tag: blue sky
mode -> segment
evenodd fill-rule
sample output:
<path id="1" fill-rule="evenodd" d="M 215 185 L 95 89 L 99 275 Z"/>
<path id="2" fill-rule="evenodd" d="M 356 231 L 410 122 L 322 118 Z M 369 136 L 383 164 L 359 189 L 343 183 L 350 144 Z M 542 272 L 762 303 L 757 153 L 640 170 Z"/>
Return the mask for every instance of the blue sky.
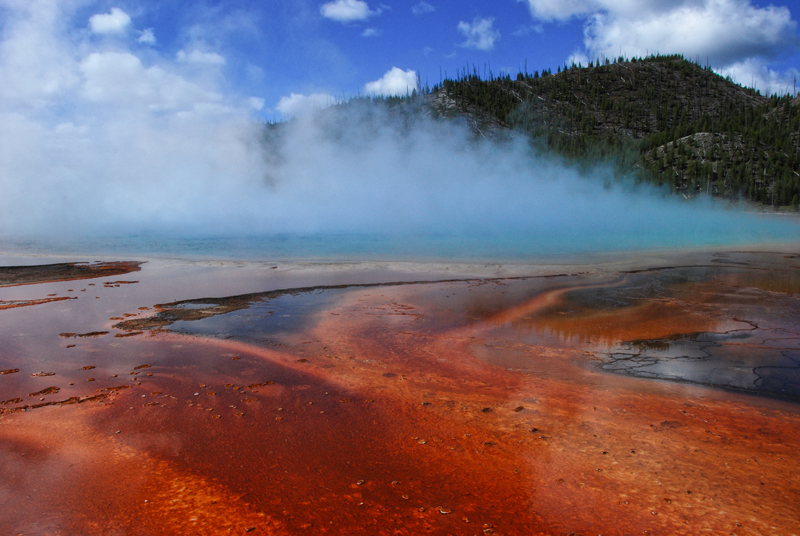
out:
<path id="1" fill-rule="evenodd" d="M 33 48 L 59 47 L 79 66 L 89 54 L 124 53 L 138 57 L 145 69 L 156 66 L 222 97 L 227 104 L 251 102 L 263 118 L 282 118 L 280 109 L 291 110 L 288 101 L 280 108 L 281 99 L 295 94 L 295 105 L 302 105 L 301 96 L 316 95 L 316 104 L 370 91 L 367 84 L 378 81 L 394 67 L 395 76 L 372 86 L 372 92 L 397 92 L 413 78 L 411 70 L 433 86 L 442 73 L 452 74 L 467 65 L 512 73 L 525 66 L 531 71 L 595 57 L 677 52 L 709 62 L 721 73 L 733 75 L 738 82 L 773 91 L 789 88 L 800 64 L 798 19 L 800 1 L 770 3 L 747 0 L 683 0 L 672 2 L 653 0 L 416 0 L 403 2 L 390 0 L 192 1 L 155 2 L 123 0 L 93 2 L 77 0 L 0 0 L 0 17 L 6 64 L 3 75 L 25 76 L 7 64 L 43 60 L 11 43 L 24 25 L 46 43 L 33 43 L 30 35 L 27 44 Z M 10 52 L 24 57 L 9 58 Z"/>

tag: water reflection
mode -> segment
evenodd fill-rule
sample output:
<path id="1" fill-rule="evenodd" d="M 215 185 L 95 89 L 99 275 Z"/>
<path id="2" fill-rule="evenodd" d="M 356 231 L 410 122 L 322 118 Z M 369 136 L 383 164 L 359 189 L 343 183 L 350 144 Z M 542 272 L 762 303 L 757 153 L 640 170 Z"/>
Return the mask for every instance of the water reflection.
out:
<path id="1" fill-rule="evenodd" d="M 726 266 L 727 267 L 668 268 L 624 275 L 615 280 L 600 283 L 584 279 L 559 289 L 539 289 L 535 296 L 501 312 L 488 315 L 480 323 L 495 337 L 513 337 L 520 342 L 534 346 L 573 348 L 589 351 L 603 363 L 599 366 L 604 371 L 646 378 L 686 382 L 800 399 L 799 369 L 795 356 L 800 346 L 798 303 L 792 297 L 800 286 L 800 269 L 758 269 Z"/>

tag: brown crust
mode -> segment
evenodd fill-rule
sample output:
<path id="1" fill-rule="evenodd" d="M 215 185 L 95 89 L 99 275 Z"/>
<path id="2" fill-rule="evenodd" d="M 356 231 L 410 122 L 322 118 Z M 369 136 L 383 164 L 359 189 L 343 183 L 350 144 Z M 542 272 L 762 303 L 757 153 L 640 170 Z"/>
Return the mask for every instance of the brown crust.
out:
<path id="1" fill-rule="evenodd" d="M 83 263 L 63 263 L 28 266 L 12 266 L 0 267 L 0 287 L 34 284 L 49 282 L 66 281 L 97 278 L 121 275 L 139 271 L 142 263 L 137 261 L 115 261 L 111 262 Z"/>
<path id="2" fill-rule="evenodd" d="M 22 300 L 0 301 L 0 310 L 29 306 L 66 300 L 77 299 L 72 297 L 59 297 L 55 298 L 50 298 L 26 300 Z"/>
<path id="3" fill-rule="evenodd" d="M 44 402 L 37 404 L 30 404 L 22 406 L 7 408 L 0 408 L 0 414 L 7 413 L 13 413 L 50 406 L 62 406 L 66 405 L 79 404 L 84 402 L 101 400 L 109 396 L 106 392 L 100 394 L 82 397 L 77 396 L 68 398 L 68 399 L 57 401 Z M 13 399 L 12 401 L 21 399 Z"/>

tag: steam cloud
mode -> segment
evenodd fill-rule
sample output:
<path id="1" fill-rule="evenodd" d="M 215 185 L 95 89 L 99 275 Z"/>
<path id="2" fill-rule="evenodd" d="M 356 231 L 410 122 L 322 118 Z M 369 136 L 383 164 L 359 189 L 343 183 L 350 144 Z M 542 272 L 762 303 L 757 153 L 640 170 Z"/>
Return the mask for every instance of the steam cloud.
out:
<path id="1" fill-rule="evenodd" d="M 555 247 L 563 243 L 588 244 L 599 237 L 604 244 L 686 245 L 698 240 L 710 243 L 797 235 L 796 229 L 757 223 L 755 219 L 641 191 L 604 186 L 607 170 L 588 178 L 553 160 L 538 156 L 522 140 L 476 141 L 466 129 L 435 120 L 419 120 L 409 129 L 402 118 L 371 107 L 350 106 L 301 115 L 266 137 L 264 127 L 250 118 L 249 100 L 221 90 L 219 71 L 224 61 L 194 63 L 155 57 L 120 38 L 112 42 L 90 38 L 76 43 L 57 22 L 64 18 L 58 3 L 38 0 L 29 8 L 7 3 L 14 15 L 3 28 L 0 53 L 0 181 L 0 234 L 7 237 L 54 236 L 68 238 L 157 231 L 177 236 L 247 236 L 281 233 L 376 233 L 396 236 L 437 233 L 457 237 L 521 238 L 534 247 Z"/>

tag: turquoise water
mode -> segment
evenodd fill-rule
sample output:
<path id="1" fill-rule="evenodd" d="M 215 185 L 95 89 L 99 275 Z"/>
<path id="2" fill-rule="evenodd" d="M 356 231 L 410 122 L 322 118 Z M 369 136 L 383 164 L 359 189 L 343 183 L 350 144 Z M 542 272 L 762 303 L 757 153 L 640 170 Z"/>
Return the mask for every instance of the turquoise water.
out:
<path id="1" fill-rule="evenodd" d="M 723 247 L 732 247 L 756 244 L 771 245 L 800 244 L 800 219 L 792 216 L 716 212 L 712 215 L 698 211 L 694 214 L 676 214 L 674 220 L 647 221 L 609 220 L 592 225 L 555 225 L 535 231 L 494 233 L 477 230 L 470 233 L 385 234 L 363 233 L 266 234 L 247 236 L 181 236 L 153 233 L 64 238 L 32 237 L 23 239 L 10 237 L 0 238 L 0 253 L 23 254 L 142 256 L 167 258 L 238 260 L 381 261 L 462 261 L 527 262 L 563 256 L 571 257 L 600 252 L 630 252 L 642 250 Z"/>

